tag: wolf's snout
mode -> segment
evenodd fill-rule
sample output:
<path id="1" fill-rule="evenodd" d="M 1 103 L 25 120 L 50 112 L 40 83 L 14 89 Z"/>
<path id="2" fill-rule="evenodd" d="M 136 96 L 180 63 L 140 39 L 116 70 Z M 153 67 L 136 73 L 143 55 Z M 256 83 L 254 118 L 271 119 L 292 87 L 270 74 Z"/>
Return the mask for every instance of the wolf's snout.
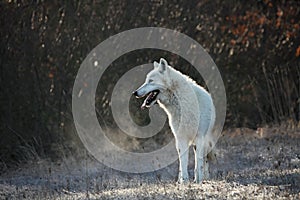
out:
<path id="1" fill-rule="evenodd" d="M 138 94 L 137 90 L 132 93 L 135 97 L 139 97 Z"/>

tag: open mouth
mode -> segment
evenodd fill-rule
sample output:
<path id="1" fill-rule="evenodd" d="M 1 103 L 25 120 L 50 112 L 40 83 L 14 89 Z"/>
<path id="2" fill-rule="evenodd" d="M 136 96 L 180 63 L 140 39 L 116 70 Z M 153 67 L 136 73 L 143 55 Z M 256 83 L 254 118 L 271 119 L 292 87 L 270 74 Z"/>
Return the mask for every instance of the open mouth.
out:
<path id="1" fill-rule="evenodd" d="M 141 107 L 143 109 L 151 107 L 156 101 L 156 99 L 159 93 L 159 90 L 154 90 L 148 93 L 146 98 L 143 103 Z"/>

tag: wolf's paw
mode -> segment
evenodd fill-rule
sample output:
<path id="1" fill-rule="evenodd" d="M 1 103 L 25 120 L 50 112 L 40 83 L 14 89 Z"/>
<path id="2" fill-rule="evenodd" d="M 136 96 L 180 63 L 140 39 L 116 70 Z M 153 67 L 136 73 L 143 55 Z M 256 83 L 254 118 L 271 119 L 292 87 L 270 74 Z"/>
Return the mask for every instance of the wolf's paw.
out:
<path id="1" fill-rule="evenodd" d="M 179 184 L 185 184 L 189 183 L 189 178 L 179 178 L 177 182 Z"/>
<path id="2" fill-rule="evenodd" d="M 195 177 L 193 182 L 198 184 L 201 183 L 202 183 L 203 179 L 204 178 Z"/>

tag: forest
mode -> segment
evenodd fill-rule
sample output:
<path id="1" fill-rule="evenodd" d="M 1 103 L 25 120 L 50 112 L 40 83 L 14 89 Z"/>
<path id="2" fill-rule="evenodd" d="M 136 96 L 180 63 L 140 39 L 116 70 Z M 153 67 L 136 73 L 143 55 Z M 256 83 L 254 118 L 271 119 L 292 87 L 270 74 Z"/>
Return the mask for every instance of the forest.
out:
<path id="1" fill-rule="evenodd" d="M 20 166 L 27 162 L 41 159 L 60 160 L 84 148 L 74 126 L 72 110 L 72 90 L 77 73 L 84 59 L 96 46 L 109 37 L 124 31 L 141 27 L 162 27 L 180 32 L 194 39 L 205 49 L 215 62 L 221 74 L 226 89 L 227 107 L 224 129 L 230 136 L 230 130 L 243 129 L 256 131 L 266 127 L 281 127 L 283 132 L 299 130 L 300 126 L 300 1 L 292 0 L 275 1 L 271 0 L 253 0 L 249 1 L 231 0 L 227 1 L 217 0 L 213 1 L 203 0 L 179 1 L 175 0 L 165 1 L 155 0 L 147 1 L 89 0 L 52 1 L 42 0 L 2 0 L 0 4 L 0 53 L 0 114 L 0 174 Z M 131 51 L 115 60 L 101 78 L 101 84 L 106 87 L 97 88 L 96 105 L 98 119 L 114 130 L 119 129 L 113 120 L 110 101 L 112 89 L 120 77 L 133 66 L 150 63 L 164 56 L 174 66 L 181 66 L 180 70 L 188 74 L 201 84 L 205 84 L 200 76 L 194 75 L 194 68 L 181 58 L 169 52 L 152 49 Z M 141 101 L 131 100 L 136 119 L 146 124 L 149 119 L 144 111 L 138 111 Z M 155 139 L 159 143 L 164 143 L 158 140 L 169 140 L 164 137 Z M 166 127 L 164 131 L 171 132 Z"/>

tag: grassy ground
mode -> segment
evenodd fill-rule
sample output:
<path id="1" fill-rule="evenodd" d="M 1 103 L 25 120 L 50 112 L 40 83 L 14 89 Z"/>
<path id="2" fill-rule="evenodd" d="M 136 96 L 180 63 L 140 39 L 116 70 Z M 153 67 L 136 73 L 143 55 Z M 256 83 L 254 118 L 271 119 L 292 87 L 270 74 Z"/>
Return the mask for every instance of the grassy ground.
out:
<path id="1" fill-rule="evenodd" d="M 199 184 L 192 183 L 181 185 L 176 183 L 178 162 L 156 172 L 141 174 L 131 174 L 115 171 L 104 166 L 86 155 L 80 160 L 73 158 L 69 158 L 57 163 L 44 160 L 28 163 L 20 169 L 6 172 L 1 174 L 0 183 L 0 199 L 124 199 L 248 199 L 300 199 L 300 131 L 286 131 L 279 128 L 263 128 L 258 130 L 242 129 L 227 130 L 216 145 L 217 161 L 211 165 L 211 171 L 212 179 Z M 191 177 L 193 164 L 191 160 L 190 167 Z"/>

